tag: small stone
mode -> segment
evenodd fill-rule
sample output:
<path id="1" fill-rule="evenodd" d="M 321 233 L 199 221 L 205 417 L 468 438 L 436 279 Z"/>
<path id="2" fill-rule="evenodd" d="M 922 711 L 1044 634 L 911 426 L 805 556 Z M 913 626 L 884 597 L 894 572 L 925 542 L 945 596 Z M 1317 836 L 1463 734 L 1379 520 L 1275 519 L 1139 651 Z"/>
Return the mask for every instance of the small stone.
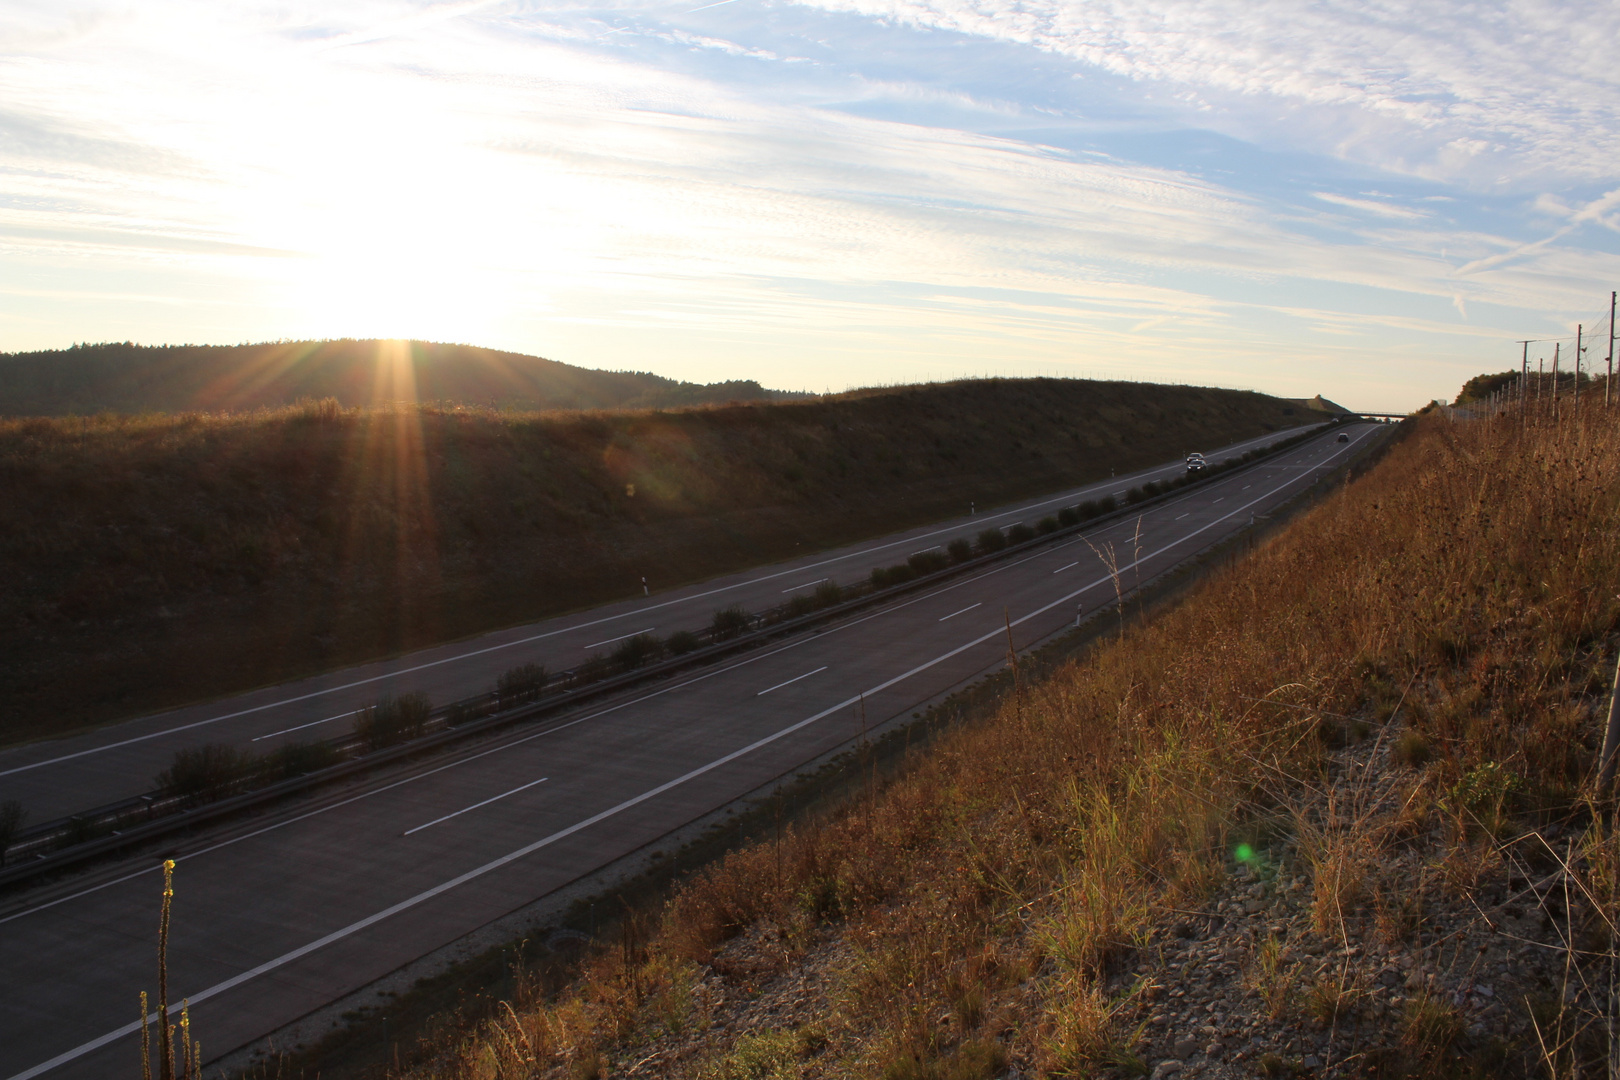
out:
<path id="1" fill-rule="evenodd" d="M 1315 1069 L 1320 1068 L 1321 1064 L 1320 1060 L 1315 1055 L 1308 1055 L 1303 1058 L 1302 1064 L 1308 1069 Z"/>
<path id="2" fill-rule="evenodd" d="M 1180 1073 L 1184 1067 L 1180 1060 L 1168 1059 L 1159 1063 L 1155 1068 L 1152 1074 L 1152 1080 L 1163 1080 L 1167 1077 Z"/>
<path id="3" fill-rule="evenodd" d="M 1494 997 L 1494 990 L 1488 985 L 1480 984 L 1475 987 L 1476 993 L 1486 998 Z"/>
<path id="4" fill-rule="evenodd" d="M 1191 1038 L 1183 1038 L 1175 1041 L 1173 1053 L 1176 1058 L 1184 1061 L 1198 1051 L 1198 1046 L 1196 1040 Z"/>
<path id="5" fill-rule="evenodd" d="M 1264 907 L 1263 901 L 1259 899 L 1249 899 L 1244 902 L 1243 906 L 1245 913 L 1252 916 L 1261 912 Z"/>

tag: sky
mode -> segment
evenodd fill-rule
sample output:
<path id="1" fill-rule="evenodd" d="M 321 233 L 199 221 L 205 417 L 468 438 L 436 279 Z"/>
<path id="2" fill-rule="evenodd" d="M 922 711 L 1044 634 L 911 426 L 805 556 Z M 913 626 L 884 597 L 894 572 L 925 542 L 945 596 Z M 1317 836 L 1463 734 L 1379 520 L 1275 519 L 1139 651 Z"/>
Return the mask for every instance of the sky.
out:
<path id="1" fill-rule="evenodd" d="M 1620 286 L 1620 63 L 1620 4 L 1550 2 L 1178 0 L 683 0 L 678 3 L 358 0 L 241 4 L 226 0 L 0 0 L 0 351 L 64 347 L 76 342 L 225 343 L 318 337 L 412 337 L 506 348 L 592 368 L 647 370 L 700 383 L 737 378 L 810 391 L 981 375 L 1125 378 L 1325 395 L 1354 408 L 1402 410 L 1452 395 L 1469 375 L 1517 367 L 1529 337 L 1531 366 L 1559 340 L 1566 369 L 1578 324 L 1596 334 L 1584 362 L 1605 366 L 1611 290 Z"/>

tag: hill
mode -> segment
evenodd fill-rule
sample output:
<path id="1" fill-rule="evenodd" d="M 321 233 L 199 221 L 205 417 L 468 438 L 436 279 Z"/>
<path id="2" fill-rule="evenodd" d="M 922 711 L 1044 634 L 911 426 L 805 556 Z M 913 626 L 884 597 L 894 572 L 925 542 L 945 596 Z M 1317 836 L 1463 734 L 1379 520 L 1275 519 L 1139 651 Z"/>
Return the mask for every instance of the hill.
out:
<path id="1" fill-rule="evenodd" d="M 0 419 L 0 610 L 0 739 L 12 740 L 267 683 L 638 593 L 642 574 L 655 590 L 897 529 L 1102 477 L 1302 422 L 1314 416 L 1293 403 L 1246 391 L 1048 379 L 968 382 L 865 392 L 796 402 L 737 404 L 685 410 L 528 414 L 427 406 L 345 410 L 329 400 L 256 413 Z"/>
<path id="2" fill-rule="evenodd" d="M 0 354 L 0 416 L 249 410 L 290 405 L 302 399 L 332 398 L 345 408 L 371 407 L 398 402 L 456 403 L 517 410 L 644 408 L 792 398 L 805 395 L 766 390 L 752 380 L 705 384 L 680 382 L 648 373 L 593 371 L 534 356 L 469 346 L 424 342 L 344 339 L 219 346 L 141 346 L 128 343 L 87 344 L 61 350 Z"/>

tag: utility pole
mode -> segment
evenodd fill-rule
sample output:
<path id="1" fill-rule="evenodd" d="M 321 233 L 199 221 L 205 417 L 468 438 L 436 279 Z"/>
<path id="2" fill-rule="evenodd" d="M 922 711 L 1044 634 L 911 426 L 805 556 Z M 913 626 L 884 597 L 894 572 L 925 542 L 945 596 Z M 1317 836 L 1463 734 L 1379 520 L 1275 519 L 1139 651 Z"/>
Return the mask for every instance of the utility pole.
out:
<path id="1" fill-rule="evenodd" d="M 1552 364 L 1552 379 L 1551 408 L 1553 416 L 1556 420 L 1558 413 L 1558 383 L 1561 348 L 1561 342 L 1555 344 L 1555 353 Z"/>
<path id="2" fill-rule="evenodd" d="M 1522 346 L 1521 379 L 1519 389 L 1520 405 L 1523 409 L 1528 389 L 1527 379 L 1528 375 L 1528 348 L 1529 340 L 1520 341 Z"/>
<path id="3" fill-rule="evenodd" d="M 1609 344 L 1607 360 L 1607 372 L 1605 384 L 1605 395 L 1604 402 L 1606 408 L 1610 407 L 1611 399 L 1611 390 L 1613 375 L 1615 337 L 1616 291 L 1611 291 L 1611 313 L 1609 331 Z"/>
<path id="4" fill-rule="evenodd" d="M 1579 382 L 1581 371 L 1581 356 L 1584 350 L 1582 343 L 1583 339 L 1583 324 L 1578 324 L 1575 358 L 1574 384 L 1573 388 L 1575 415 L 1579 416 L 1580 396 L 1580 387 Z"/>

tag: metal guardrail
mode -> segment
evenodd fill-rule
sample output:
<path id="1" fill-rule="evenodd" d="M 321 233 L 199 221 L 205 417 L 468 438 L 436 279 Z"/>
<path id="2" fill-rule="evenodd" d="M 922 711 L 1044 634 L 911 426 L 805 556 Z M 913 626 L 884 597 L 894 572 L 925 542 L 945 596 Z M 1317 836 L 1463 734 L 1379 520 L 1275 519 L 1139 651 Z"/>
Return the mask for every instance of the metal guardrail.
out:
<path id="1" fill-rule="evenodd" d="M 417 738 L 364 752 L 327 767 L 200 803 L 185 796 L 154 792 L 98 807 L 30 829 L 7 849 L 8 863 L 0 869 L 0 886 L 10 885 L 301 793 L 514 725 L 544 717 L 637 685 L 709 664 L 897 597 L 906 595 L 1139 512 L 1213 480 L 1259 466 L 1276 453 L 1305 442 L 1357 418 L 1344 416 L 1267 446 L 1251 461 L 1233 466 L 1225 462 L 1179 486 L 1086 520 L 881 589 L 876 588 L 855 597 L 800 616 L 766 622 L 766 616 L 788 605 L 750 616 L 757 628 L 690 652 L 515 706 L 462 723 L 449 722 L 456 710 L 487 705 L 493 693 L 455 701 L 433 711 L 430 722 L 436 728 Z M 322 741 L 336 751 L 354 753 L 365 744 L 354 734 Z M 62 845 L 61 838 L 77 830 L 93 834 L 81 841 Z"/>

